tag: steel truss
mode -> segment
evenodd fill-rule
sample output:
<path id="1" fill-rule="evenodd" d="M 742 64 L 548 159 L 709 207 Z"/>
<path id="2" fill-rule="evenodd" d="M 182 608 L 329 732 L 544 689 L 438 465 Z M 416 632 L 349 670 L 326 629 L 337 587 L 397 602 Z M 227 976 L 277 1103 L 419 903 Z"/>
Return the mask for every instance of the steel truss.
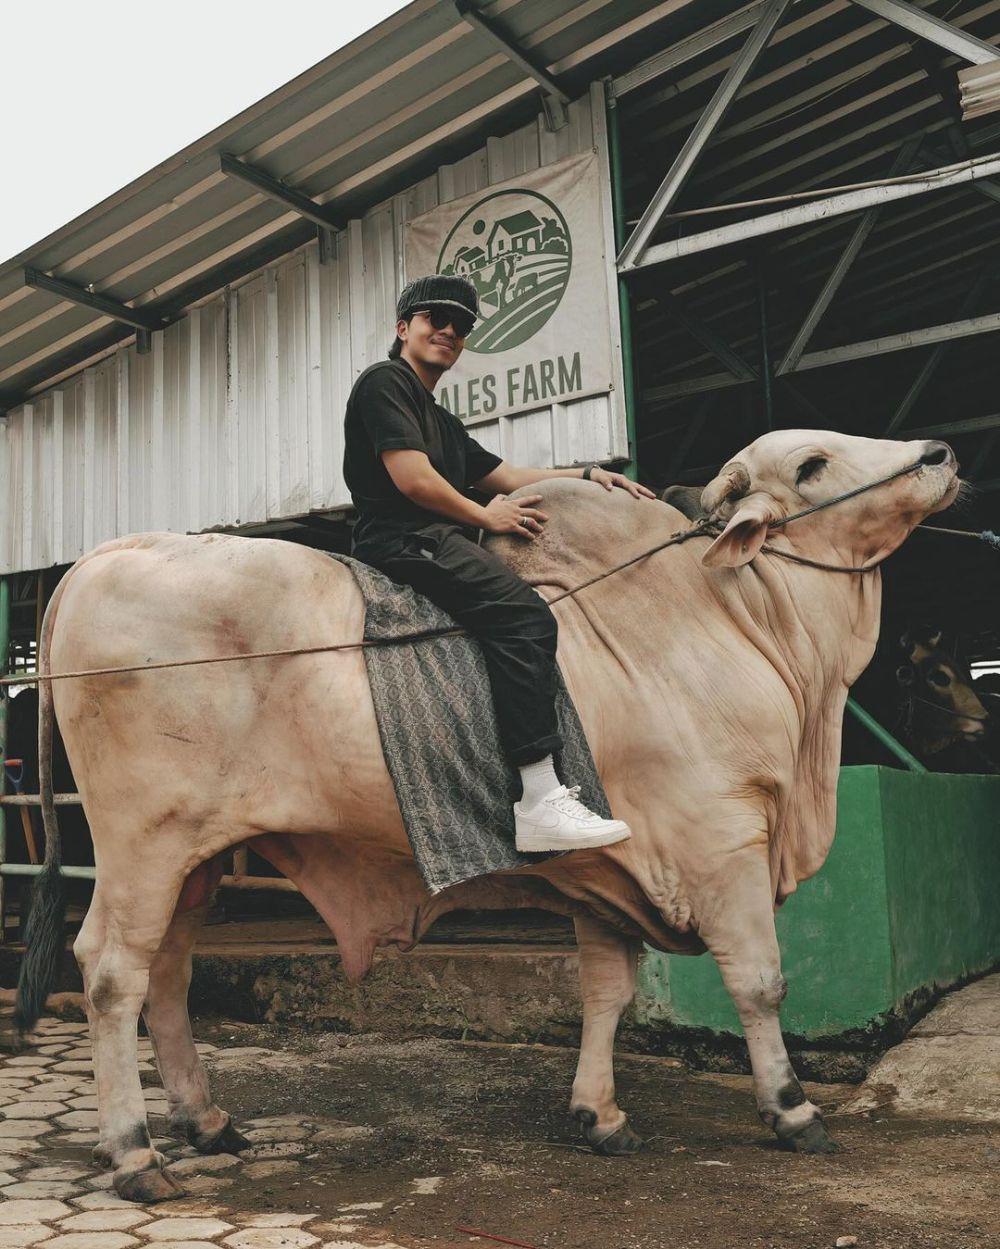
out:
<path id="1" fill-rule="evenodd" d="M 619 273 L 624 277 L 670 260 L 861 211 L 858 223 L 773 374 L 787 383 L 787 375 L 929 344 L 935 347 L 890 419 L 886 432 L 891 435 L 904 424 L 953 340 L 1000 330 L 1000 313 L 973 314 L 990 274 L 985 272 L 969 291 L 955 321 L 809 353 L 807 345 L 875 224 L 881 205 L 967 184 L 991 199 L 1000 200 L 1000 183 L 990 180 L 1000 173 L 1000 152 L 974 160 L 959 126 L 953 121 L 944 135 L 946 146 L 933 144 L 921 133 L 901 146 L 885 182 L 832 194 L 660 244 L 650 243 L 789 7 L 790 0 L 757 0 L 615 79 L 614 92 L 622 96 L 738 34 L 751 32 L 685 142 L 618 257 Z M 643 403 L 661 403 L 700 393 L 710 396 L 721 389 L 770 381 L 695 315 L 680 308 L 675 298 L 656 297 L 670 319 L 683 326 L 725 366 L 726 372 L 647 388 L 642 395 Z M 852 0 L 857 5 L 976 66 L 993 64 L 1000 72 L 1000 49 L 904 0 Z M 1000 418 L 985 416 L 911 432 L 914 437 L 998 430 Z M 698 412 L 682 453 L 675 453 L 670 468 L 676 473 L 708 415 L 709 398 Z M 928 170 L 927 157 L 939 164 Z"/>
<path id="2" fill-rule="evenodd" d="M 652 247 L 651 238 L 685 184 L 702 152 L 715 134 L 789 6 L 792 0 L 764 0 L 728 17 L 637 68 L 615 84 L 616 95 L 632 89 L 748 27 L 753 18 L 751 32 L 671 166 L 618 257 L 618 269 L 623 275 L 682 256 L 870 207 L 1000 173 L 1000 154 L 964 168 L 944 166 L 909 182 L 845 192 Z M 857 4 L 977 65 L 997 59 L 1000 52 L 989 44 L 903 0 L 853 0 Z"/>

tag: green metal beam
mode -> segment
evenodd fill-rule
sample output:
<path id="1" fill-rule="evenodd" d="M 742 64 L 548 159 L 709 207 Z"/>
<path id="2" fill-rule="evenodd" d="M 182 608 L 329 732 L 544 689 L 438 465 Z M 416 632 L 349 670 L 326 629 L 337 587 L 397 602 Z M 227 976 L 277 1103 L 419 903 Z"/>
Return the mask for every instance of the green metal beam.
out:
<path id="1" fill-rule="evenodd" d="M 631 300 L 628 283 L 619 275 L 618 285 L 626 425 L 629 459 L 623 470 L 624 474 L 632 480 L 638 480 L 636 408 L 637 397 L 636 390 Z M 610 172 L 611 176 L 615 245 L 620 250 L 627 236 L 627 226 L 624 198 L 624 182 L 619 115 L 612 82 L 606 82 L 606 106 Z"/>
<path id="2" fill-rule="evenodd" d="M 847 708 L 864 727 L 884 746 L 911 771 L 925 773 L 929 770 L 887 730 L 850 696 L 847 700 Z"/>

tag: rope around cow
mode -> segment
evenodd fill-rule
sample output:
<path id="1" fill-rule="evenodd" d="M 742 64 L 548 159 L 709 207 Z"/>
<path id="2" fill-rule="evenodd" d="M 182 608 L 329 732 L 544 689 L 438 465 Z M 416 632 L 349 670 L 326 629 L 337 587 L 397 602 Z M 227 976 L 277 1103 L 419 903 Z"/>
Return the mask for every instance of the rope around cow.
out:
<path id="1" fill-rule="evenodd" d="M 390 639 L 363 639 L 351 642 L 246 653 L 53 673 L 26 674 L 0 678 L 0 689 L 13 685 L 22 686 L 62 680 L 118 675 L 230 662 L 311 655 L 361 649 L 374 646 L 390 646 L 465 634 L 465 630 L 456 627 L 420 631 Z M 656 545 L 547 600 L 550 606 L 574 596 L 593 585 L 665 549 L 701 537 L 717 536 L 723 526 L 716 520 L 704 520 Z M 771 523 L 768 528 L 776 529 L 860 495 L 924 467 L 924 461 L 919 459 L 901 469 Z M 866 565 L 854 566 L 828 564 L 773 547 L 765 543 L 761 551 L 801 565 L 825 571 L 856 575 L 874 571 L 884 561 L 878 560 Z M 991 530 L 980 531 L 958 530 L 921 525 L 919 529 L 956 536 L 975 538 L 1000 551 L 1000 535 Z"/>

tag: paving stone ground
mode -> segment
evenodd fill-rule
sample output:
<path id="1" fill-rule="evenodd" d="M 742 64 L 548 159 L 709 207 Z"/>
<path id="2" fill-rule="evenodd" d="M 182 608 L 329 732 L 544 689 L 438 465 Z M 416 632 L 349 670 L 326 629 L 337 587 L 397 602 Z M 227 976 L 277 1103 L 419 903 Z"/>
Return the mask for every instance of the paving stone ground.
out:
<path id="1" fill-rule="evenodd" d="M 32 1044 L 25 1053 L 0 1058 L 0 1249 L 24 1249 L 37 1245 L 50 1249 L 315 1249 L 405 1249 L 375 1234 L 358 1241 L 346 1233 L 364 1233 L 365 1215 L 354 1202 L 345 1220 L 295 1210 L 249 1211 L 226 1203 L 224 1195 L 234 1169 L 250 1180 L 273 1180 L 294 1171 L 314 1140 L 362 1128 L 301 1115 L 270 1116 L 249 1121 L 244 1127 L 254 1146 L 243 1155 L 199 1156 L 190 1146 L 164 1135 L 166 1106 L 148 1040 L 140 1040 L 140 1067 L 154 1144 L 167 1158 L 169 1171 L 183 1184 L 187 1199 L 146 1207 L 120 1200 L 111 1189 L 111 1174 L 86 1161 L 97 1138 L 97 1101 L 87 1024 L 46 1017 L 39 1022 Z M 220 1068 L 279 1055 L 261 1047 L 237 1046 L 227 1048 L 199 1042 L 198 1049 Z M 366 1203 L 371 1212 L 382 1207 L 382 1202 Z"/>

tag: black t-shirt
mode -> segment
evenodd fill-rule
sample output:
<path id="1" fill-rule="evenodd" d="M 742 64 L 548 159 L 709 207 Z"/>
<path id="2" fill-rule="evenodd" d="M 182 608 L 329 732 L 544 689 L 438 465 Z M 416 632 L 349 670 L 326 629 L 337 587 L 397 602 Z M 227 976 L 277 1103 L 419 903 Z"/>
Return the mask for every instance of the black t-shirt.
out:
<path id="1" fill-rule="evenodd" d="M 346 406 L 344 476 L 359 516 L 354 533 L 354 545 L 394 533 L 413 531 L 443 519 L 411 501 L 396 487 L 380 456 L 385 450 L 412 449 L 426 453 L 434 469 L 461 493 L 501 464 L 501 459 L 474 441 L 457 417 L 436 403 L 408 363 L 401 359 L 378 362 L 364 371 L 353 386 Z"/>

